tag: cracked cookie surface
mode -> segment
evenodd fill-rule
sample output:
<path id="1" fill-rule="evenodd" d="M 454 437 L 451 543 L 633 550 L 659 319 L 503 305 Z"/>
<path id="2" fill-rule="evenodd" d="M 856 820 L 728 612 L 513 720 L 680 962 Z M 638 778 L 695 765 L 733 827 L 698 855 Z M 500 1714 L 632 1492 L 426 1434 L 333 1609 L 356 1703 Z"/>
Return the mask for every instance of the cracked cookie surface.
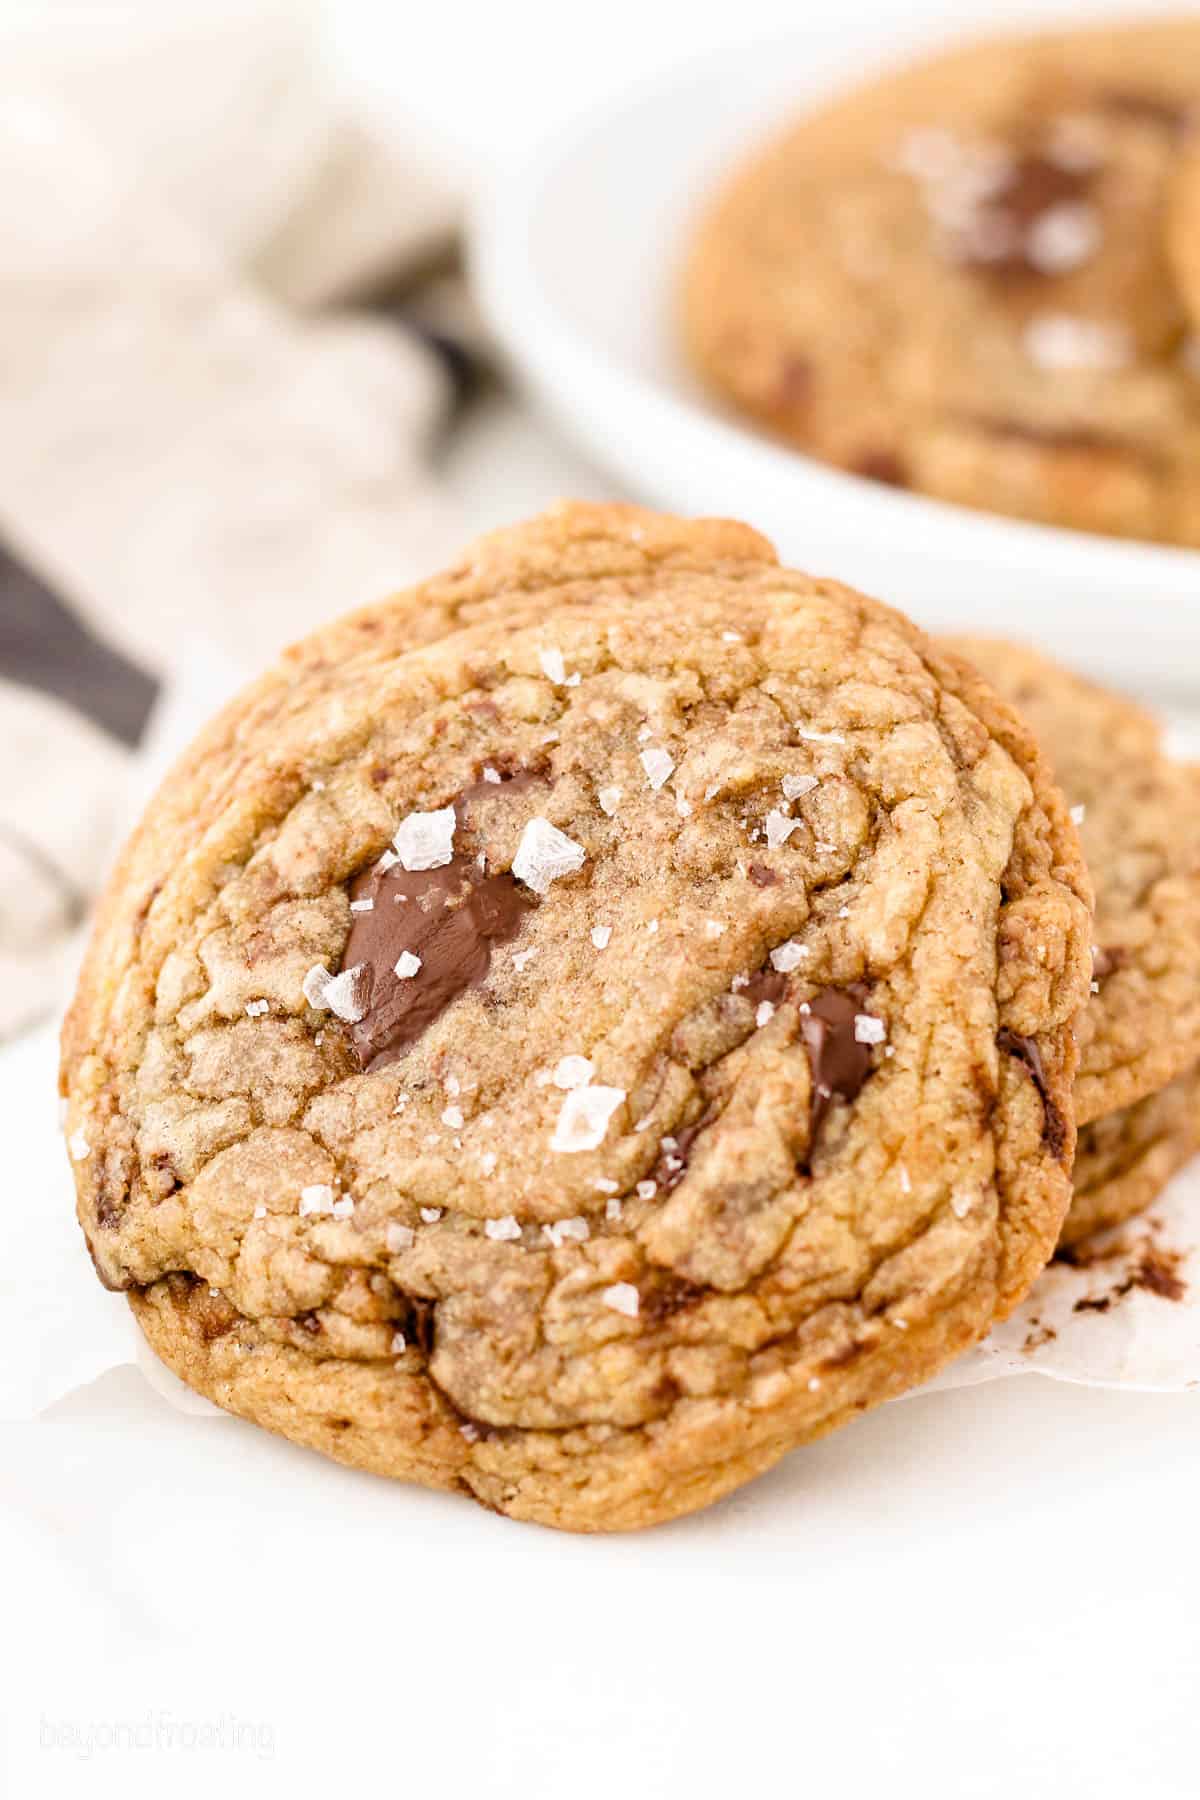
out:
<path id="1" fill-rule="evenodd" d="M 810 1439 L 928 1375 L 1016 1304 L 1050 1254 L 1069 1200 L 1075 1019 L 1091 976 L 1089 890 L 1076 836 L 1027 730 L 970 669 L 889 610 L 837 585 L 780 568 L 768 544 L 743 525 L 668 519 L 632 508 L 568 506 L 479 543 L 446 575 L 317 633 L 216 719 L 172 774 L 124 854 L 104 903 L 64 1035 L 63 1077 L 81 1220 L 101 1278 L 127 1292 L 151 1345 L 180 1375 L 223 1406 L 355 1465 L 468 1493 L 508 1515 L 581 1530 L 637 1527 L 703 1506 Z"/>
<path id="2" fill-rule="evenodd" d="M 693 361 L 711 386 L 778 435 L 852 472 L 978 507 L 1087 530 L 1200 545 L 1200 236 L 1200 20 L 1180 19 L 979 44 L 891 74 L 811 113 L 737 172 L 700 225 L 683 280 L 683 332 Z"/>
<path id="3" fill-rule="evenodd" d="M 1200 1062 L 1200 768 L 1174 762 L 1163 753 L 1159 723 L 1134 703 L 1063 669 L 1031 649 L 998 640 L 958 638 L 947 640 L 975 664 L 988 682 L 1021 713 L 1035 734 L 1076 818 L 1096 897 L 1094 992 L 1079 1025 L 1080 1065 L 1075 1113 L 1080 1126 L 1140 1101 Z"/>

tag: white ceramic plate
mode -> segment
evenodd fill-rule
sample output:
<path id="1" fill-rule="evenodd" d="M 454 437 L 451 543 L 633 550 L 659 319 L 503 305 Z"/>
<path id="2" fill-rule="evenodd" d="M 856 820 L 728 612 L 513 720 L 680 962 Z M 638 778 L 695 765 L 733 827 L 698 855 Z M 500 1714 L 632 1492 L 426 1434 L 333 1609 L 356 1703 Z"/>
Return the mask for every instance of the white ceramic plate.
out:
<path id="1" fill-rule="evenodd" d="M 947 37 L 944 6 L 897 10 L 864 0 L 844 0 L 835 17 L 814 18 L 784 40 L 750 46 L 684 68 L 544 138 L 505 172 L 476 212 L 473 266 L 483 306 L 520 379 L 558 426 L 612 476 L 619 490 L 673 511 L 741 516 L 767 532 L 788 562 L 852 582 L 905 608 L 933 627 L 996 630 L 1037 639 L 1076 666 L 1136 688 L 1186 702 L 1200 696 L 1200 554 L 1020 523 L 882 488 L 778 446 L 722 414 L 683 368 L 672 330 L 674 283 L 691 222 L 719 174 L 742 149 L 806 99 L 857 79 L 898 50 Z"/>

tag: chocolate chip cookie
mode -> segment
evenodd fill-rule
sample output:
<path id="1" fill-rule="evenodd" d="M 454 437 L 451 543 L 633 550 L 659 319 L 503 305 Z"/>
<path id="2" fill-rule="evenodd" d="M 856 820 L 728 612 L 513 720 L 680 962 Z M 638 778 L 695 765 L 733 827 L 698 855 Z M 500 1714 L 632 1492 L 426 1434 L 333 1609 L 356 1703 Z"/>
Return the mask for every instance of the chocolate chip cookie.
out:
<path id="1" fill-rule="evenodd" d="M 1070 673 L 1026 647 L 997 640 L 959 638 L 949 640 L 1022 715 L 1036 735 L 1074 812 L 1096 894 L 1093 995 L 1079 1027 L 1081 1057 L 1075 1111 L 1080 1126 L 1131 1105 L 1160 1089 L 1200 1061 L 1200 770 L 1173 762 L 1163 753 L 1159 723 L 1134 703 Z"/>
<path id="2" fill-rule="evenodd" d="M 737 523 L 680 521 L 625 507 L 568 506 L 478 544 L 441 578 L 317 633 L 220 715 L 171 775 L 124 853 L 104 902 L 64 1035 L 63 1082 L 80 1217 L 100 1278 L 127 1293 L 150 1344 L 182 1378 L 226 1408 L 353 1465 L 463 1493 L 511 1516 L 584 1531 L 637 1527 L 696 1509 L 940 1366 L 1018 1302 L 1051 1252 L 1070 1197 L 1076 1018 L 1091 979 L 1090 891 L 1075 833 L 1028 730 L 971 669 L 893 612 L 838 585 L 781 569 L 768 543 Z"/>
<path id="3" fill-rule="evenodd" d="M 1162 1089 L 1129 1107 L 1105 1116 L 1079 1129 L 1074 1177 L 1074 1197 L 1059 1243 L 1069 1248 L 1094 1232 L 1120 1223 L 1150 1207 L 1167 1183 L 1200 1149 L 1200 1069 L 1192 1069 Z"/>
<path id="4" fill-rule="evenodd" d="M 894 73 L 807 116 L 739 171 L 702 221 L 685 270 L 682 323 L 691 357 L 712 388 L 782 437 L 859 475 L 995 511 L 1103 532 L 1200 546 L 1200 136 L 1200 21 L 1193 17 L 982 44 Z"/>

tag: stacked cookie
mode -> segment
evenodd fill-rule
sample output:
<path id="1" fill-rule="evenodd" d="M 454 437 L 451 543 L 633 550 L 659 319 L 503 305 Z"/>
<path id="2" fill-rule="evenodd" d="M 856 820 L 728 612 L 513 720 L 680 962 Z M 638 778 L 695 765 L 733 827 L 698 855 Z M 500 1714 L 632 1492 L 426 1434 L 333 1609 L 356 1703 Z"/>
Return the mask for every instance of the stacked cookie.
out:
<path id="1" fill-rule="evenodd" d="M 153 1349 L 188 1382 L 226 1408 L 354 1465 L 464 1493 L 511 1516 L 582 1530 L 636 1527 L 704 1506 L 811 1439 L 926 1378 L 1012 1311 L 1053 1253 L 1071 1202 L 1076 1117 L 1127 1106 L 1197 1057 L 1195 996 L 1162 922 L 1189 917 L 1161 819 L 1152 826 L 1156 860 L 1127 860 L 1118 825 L 1093 851 L 1115 900 L 1098 936 L 1077 827 L 1032 731 L 965 658 L 854 591 L 786 569 L 749 527 L 571 505 L 476 545 L 443 577 L 317 633 L 217 718 L 165 783 L 114 872 L 64 1033 L 63 1082 L 80 1217 L 100 1279 L 126 1293 Z M 1076 792 L 1097 832 L 1108 742 L 1129 734 L 1131 815 L 1155 812 L 1167 781 L 1148 723 L 1116 706 Z M 1095 1185 L 1114 1192 L 1127 1133 L 1162 1141 L 1162 1124 L 1132 1114 L 1096 1123 Z M 1095 942 L 1114 962 L 1093 998 Z M 1186 1005 L 1193 1039 L 1176 1062 L 1174 1037 Z"/>
<path id="2" fill-rule="evenodd" d="M 964 639 L 954 645 L 1023 716 L 1036 734 L 1077 820 L 1096 898 L 1092 996 L 1078 1028 L 1081 1056 L 1075 1099 L 1079 1138 L 1075 1169 L 1075 1196 L 1062 1233 L 1065 1247 L 1145 1209 L 1200 1144 L 1200 772 L 1165 757 L 1158 722 L 1130 702 L 1068 673 L 1026 649 L 995 641 Z"/>
<path id="3" fill-rule="evenodd" d="M 702 221 L 685 274 L 682 323 L 692 359 L 712 388 L 785 439 L 861 475 L 996 511 L 1096 531 L 1200 546 L 1200 21 L 1192 17 L 981 44 L 893 74 L 809 114 L 739 172 Z"/>

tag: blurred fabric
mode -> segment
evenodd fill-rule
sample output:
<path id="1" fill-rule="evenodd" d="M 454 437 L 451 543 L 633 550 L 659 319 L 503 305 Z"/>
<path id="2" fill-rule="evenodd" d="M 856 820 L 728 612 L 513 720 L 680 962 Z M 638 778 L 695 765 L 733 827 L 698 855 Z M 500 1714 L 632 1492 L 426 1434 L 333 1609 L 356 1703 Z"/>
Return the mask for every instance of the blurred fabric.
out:
<path id="1" fill-rule="evenodd" d="M 273 0 L 175 0 L 90 9 L 53 0 L 0 38 L 0 721 L 0 1037 L 56 1005 L 79 927 L 127 821 L 126 771 L 149 718 L 199 653 L 236 676 L 253 673 L 287 640 L 433 566 L 452 549 L 453 531 L 428 470 L 430 448 L 462 361 L 454 313 L 406 297 L 453 243 L 456 198 L 408 141 L 363 115 L 336 83 L 307 10 Z"/>

